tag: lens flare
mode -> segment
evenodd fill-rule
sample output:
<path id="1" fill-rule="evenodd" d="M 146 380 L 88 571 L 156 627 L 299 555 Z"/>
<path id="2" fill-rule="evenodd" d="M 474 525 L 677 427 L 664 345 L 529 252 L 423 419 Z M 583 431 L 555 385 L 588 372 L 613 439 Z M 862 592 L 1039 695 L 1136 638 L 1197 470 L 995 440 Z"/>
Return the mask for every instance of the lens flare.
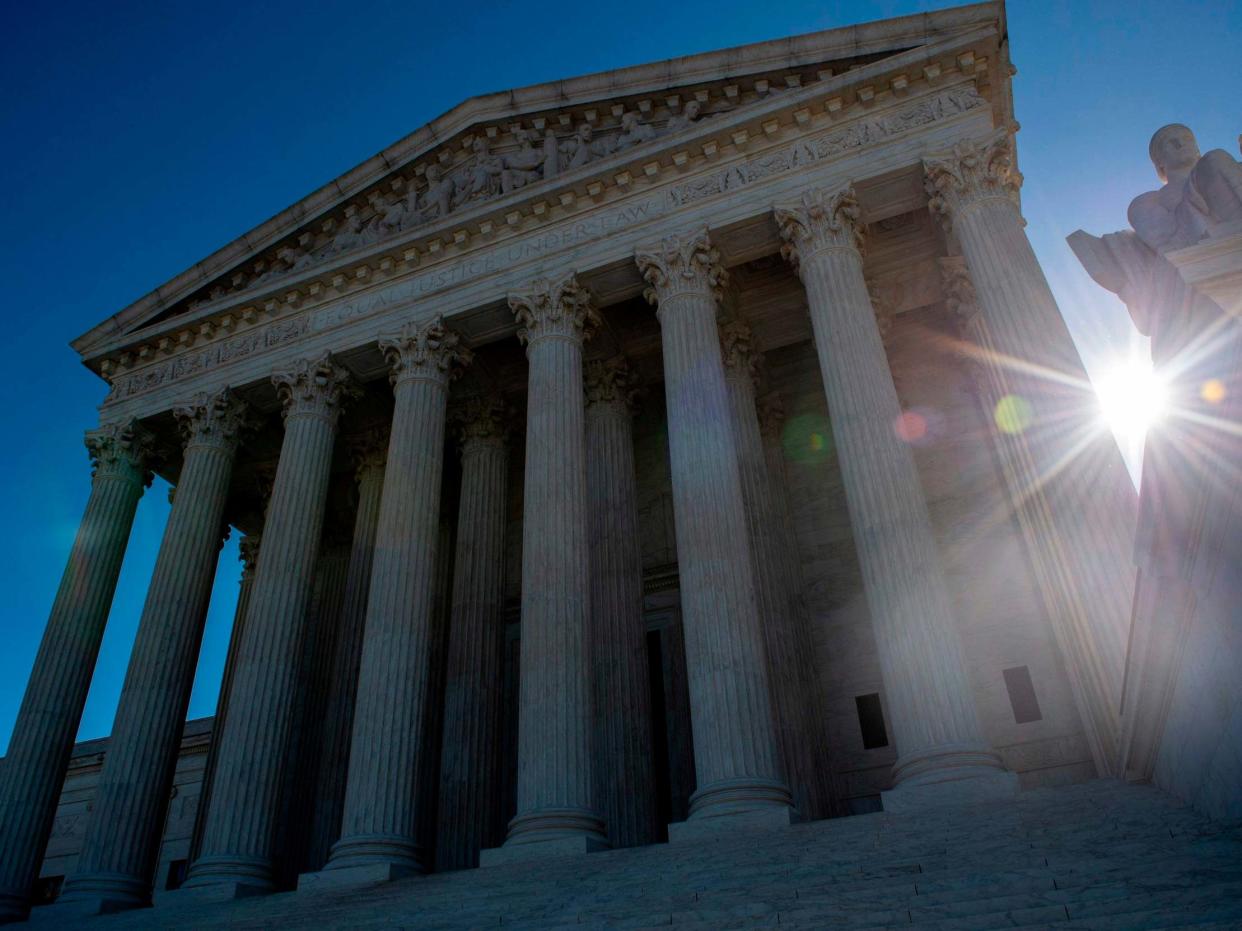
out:
<path id="1" fill-rule="evenodd" d="M 1031 422 L 1033 414 L 1032 406 L 1024 397 L 1014 394 L 1008 394 L 1000 398 L 995 407 L 994 418 L 999 430 L 1009 434 L 1019 434 L 1025 431 Z"/>
<path id="2" fill-rule="evenodd" d="M 1210 379 L 1203 384 L 1200 393 L 1202 399 L 1207 402 L 1213 404 L 1220 404 L 1225 398 L 1227 393 L 1224 383 L 1218 379 Z"/>

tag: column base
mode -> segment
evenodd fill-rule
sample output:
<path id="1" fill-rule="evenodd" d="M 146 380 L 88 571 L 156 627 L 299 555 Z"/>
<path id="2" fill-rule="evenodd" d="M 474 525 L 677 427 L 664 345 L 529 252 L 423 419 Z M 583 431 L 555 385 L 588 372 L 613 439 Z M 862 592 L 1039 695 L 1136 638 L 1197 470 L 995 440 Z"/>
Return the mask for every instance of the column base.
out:
<path id="1" fill-rule="evenodd" d="M 131 876 L 117 873 L 91 873 L 71 877 L 55 903 L 49 907 L 66 909 L 65 914 L 97 915 L 151 906 L 151 888 L 148 884 Z"/>
<path id="2" fill-rule="evenodd" d="M 609 849 L 608 841 L 584 835 L 573 837 L 564 837 L 535 840 L 513 844 L 506 842 L 505 846 L 480 851 L 479 867 L 484 868 L 526 862 L 579 856 L 603 850 Z"/>
<path id="3" fill-rule="evenodd" d="M 413 839 L 403 835 L 373 833 L 344 836 L 332 846 L 328 861 L 321 872 L 342 870 L 346 871 L 361 868 L 385 868 L 408 871 L 405 874 L 426 872 L 421 849 Z"/>
<path id="4" fill-rule="evenodd" d="M 772 806 L 767 808 L 720 814 L 696 818 L 692 816 L 689 820 L 668 824 L 669 845 L 704 844 L 725 837 L 731 837 L 741 833 L 778 831 L 788 828 L 802 821 L 795 808 Z"/>
<path id="5" fill-rule="evenodd" d="M 791 791 L 782 781 L 750 777 L 745 777 L 718 781 L 698 789 L 690 798 L 689 821 L 760 811 L 793 811 Z"/>
<path id="6" fill-rule="evenodd" d="M 327 868 L 319 871 L 301 874 L 297 881 L 297 893 L 313 893 L 317 891 L 347 889 L 382 884 L 422 874 L 424 870 L 421 866 L 416 868 L 405 864 L 382 861 L 376 862 Z"/>
<path id="7" fill-rule="evenodd" d="M 1007 771 L 1000 757 L 993 751 L 975 746 L 962 745 L 941 747 L 899 759 L 894 767 L 894 789 L 880 793 L 883 811 L 895 813 L 912 813 L 931 808 L 967 805 L 1016 797 L 1019 790 L 1018 774 Z"/>
<path id="8" fill-rule="evenodd" d="M 520 814 L 510 822 L 508 836 L 503 847 L 484 850 L 480 852 L 480 867 L 491 866 L 514 862 L 579 855 L 609 848 L 603 820 L 593 811 L 581 808 L 544 808 Z"/>
<path id="9" fill-rule="evenodd" d="M 174 894 L 211 901 L 241 898 L 273 892 L 276 888 L 268 860 L 252 857 L 220 855 L 201 858 L 193 864 L 187 879 L 180 889 Z"/>

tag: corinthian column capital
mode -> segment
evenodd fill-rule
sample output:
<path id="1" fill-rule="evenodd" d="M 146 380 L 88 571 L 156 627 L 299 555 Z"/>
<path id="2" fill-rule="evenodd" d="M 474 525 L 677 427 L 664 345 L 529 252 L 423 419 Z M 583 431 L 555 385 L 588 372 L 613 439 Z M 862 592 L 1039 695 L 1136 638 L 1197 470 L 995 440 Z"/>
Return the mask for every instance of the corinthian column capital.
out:
<path id="1" fill-rule="evenodd" d="M 320 417 L 335 423 L 341 408 L 346 402 L 362 395 L 349 372 L 334 362 L 330 353 L 326 352 L 315 358 L 298 360 L 284 371 L 273 374 L 272 381 L 282 405 L 282 416 L 286 419 L 296 415 L 307 415 Z"/>
<path id="2" fill-rule="evenodd" d="M 999 199 L 1015 206 L 1023 178 L 1015 166 L 1012 132 L 1009 127 L 1003 127 L 980 139 L 960 141 L 947 151 L 928 156 L 923 159 L 925 186 L 929 199 L 929 208 L 949 231 L 956 215 L 978 203 Z"/>
<path id="3" fill-rule="evenodd" d="M 720 330 L 723 363 L 727 374 L 747 377 L 756 384 L 759 378 L 762 356 L 753 346 L 753 335 L 750 326 L 738 319 L 723 325 Z"/>
<path id="4" fill-rule="evenodd" d="M 173 408 L 172 412 L 178 423 L 186 448 L 193 446 L 207 446 L 231 452 L 235 449 L 240 436 L 254 425 L 252 414 L 248 406 L 233 394 L 231 389 L 226 388 L 216 393 L 201 392 Z"/>
<path id="5" fill-rule="evenodd" d="M 683 294 L 709 294 L 718 301 L 728 280 L 727 272 L 720 263 L 719 252 L 712 246 L 706 228 L 684 234 L 674 234 L 663 238 L 657 246 L 637 252 L 635 256 L 640 272 L 648 284 L 643 294 L 648 303 L 662 305 Z"/>
<path id="6" fill-rule="evenodd" d="M 367 474 L 377 470 L 383 470 L 386 464 L 390 430 L 388 425 L 370 427 L 348 437 L 346 442 L 355 470 L 355 479 L 361 481 Z"/>
<path id="7" fill-rule="evenodd" d="M 241 581 L 244 583 L 253 581 L 257 568 L 261 544 L 261 534 L 245 534 L 239 542 L 239 559 L 243 565 Z"/>
<path id="8" fill-rule="evenodd" d="M 630 414 L 641 391 L 630 373 L 628 361 L 623 355 L 617 355 L 605 360 L 594 360 L 587 363 L 584 379 L 586 402 L 588 408 L 598 404 L 616 404 Z"/>
<path id="9" fill-rule="evenodd" d="M 590 337 L 592 331 L 601 324 L 601 319 L 593 305 L 590 291 L 578 283 L 575 272 L 560 278 L 537 277 L 526 289 L 508 294 L 508 303 L 520 327 L 518 337 L 525 344 L 532 344 L 543 338 L 561 338 L 580 342 Z"/>
<path id="10" fill-rule="evenodd" d="M 91 461 L 92 477 L 96 479 L 115 478 L 128 480 L 149 487 L 153 477 L 150 465 L 155 456 L 154 436 L 136 420 L 132 420 L 106 424 L 85 434 L 85 444 Z"/>
<path id="11" fill-rule="evenodd" d="M 431 320 L 407 325 L 397 334 L 379 338 L 379 346 L 391 367 L 391 380 L 393 384 L 410 379 L 426 379 L 446 384 L 460 374 L 462 368 L 472 360 L 474 354 L 462 344 L 458 335 L 444 326 L 442 317 L 438 316 Z"/>
<path id="12" fill-rule="evenodd" d="M 449 414 L 450 422 L 459 442 L 463 457 L 475 446 L 482 444 L 501 444 L 506 443 L 510 430 L 509 410 L 499 395 L 490 394 L 482 396 L 468 398 L 451 408 Z"/>
<path id="13" fill-rule="evenodd" d="M 759 423 L 761 435 L 767 441 L 779 441 L 787 414 L 784 402 L 780 394 L 772 390 L 759 398 L 757 404 Z"/>
<path id="14" fill-rule="evenodd" d="M 782 257 L 799 269 L 813 254 L 826 250 L 844 250 L 862 254 L 865 244 L 865 230 L 861 218 L 861 209 L 851 183 L 835 189 L 813 188 L 805 191 L 797 204 L 774 207 L 774 216 L 785 244 L 782 248 Z"/>

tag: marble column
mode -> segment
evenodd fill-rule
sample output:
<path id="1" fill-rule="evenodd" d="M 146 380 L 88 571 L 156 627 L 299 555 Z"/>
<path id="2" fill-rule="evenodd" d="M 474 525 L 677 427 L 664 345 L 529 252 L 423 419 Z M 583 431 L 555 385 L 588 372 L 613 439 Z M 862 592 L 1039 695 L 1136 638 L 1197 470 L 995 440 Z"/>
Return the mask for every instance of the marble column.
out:
<path id="1" fill-rule="evenodd" d="M 294 881 L 300 872 L 321 867 L 327 858 L 329 846 L 314 849 L 314 810 L 320 761 L 325 752 L 324 725 L 328 691 L 336 651 L 351 549 L 349 539 L 334 528 L 325 534 L 316 565 L 300 665 L 296 721 L 291 735 L 282 832 L 281 885 Z"/>
<path id="2" fill-rule="evenodd" d="M 358 878 L 382 879 L 425 868 L 417 839 L 417 773 L 428 694 L 430 634 L 448 388 L 450 380 L 472 356 L 438 317 L 428 322 L 408 326 L 399 334 L 379 341 L 392 370 L 395 403 L 377 531 L 360 666 L 341 837 L 333 847 L 327 870 L 354 870 Z"/>
<path id="3" fill-rule="evenodd" d="M 763 634 L 775 722 L 786 776 L 797 808 L 804 817 L 821 817 L 823 806 L 815 738 L 806 726 L 814 694 L 799 671 L 805 646 L 795 631 L 798 618 L 792 611 L 778 541 L 779 529 L 759 426 L 755 389 L 760 359 L 752 344 L 751 329 L 736 319 L 721 327 L 722 351 L 731 412 L 731 424 L 736 446 L 761 625 Z"/>
<path id="4" fill-rule="evenodd" d="M 344 803 L 356 692 L 362 649 L 363 633 L 386 462 L 389 431 L 386 426 L 367 430 L 350 438 L 348 443 L 355 467 L 358 500 L 336 645 L 327 687 L 318 774 L 314 781 L 316 786 L 311 842 L 312 862 L 326 860 L 332 844 L 339 838 Z"/>
<path id="5" fill-rule="evenodd" d="M 151 477 L 148 465 L 152 450 L 152 436 L 135 421 L 102 426 L 85 437 L 94 470 L 91 490 L 49 617 L 0 773 L 0 921 L 21 918 L 29 910 L 29 893 L 39 871 L 94 668 L 138 502 Z"/>
<path id="6" fill-rule="evenodd" d="M 274 884 L 274 865 L 286 759 L 295 710 L 301 645 L 323 525 L 337 423 L 342 406 L 359 393 L 349 374 L 326 354 L 301 361 L 272 377 L 283 408 L 285 432 L 274 486 L 264 527 L 263 547 L 234 678 L 228 718 L 219 737 L 219 756 L 199 859 L 192 866 L 185 888 L 218 887 L 221 895 L 270 890 Z"/>
<path id="7" fill-rule="evenodd" d="M 218 762 L 219 736 L 223 731 L 237 658 L 245 627 L 246 617 L 254 580 L 262 535 L 248 532 L 239 542 L 239 558 L 243 564 L 234 616 L 212 726 L 212 736 L 204 769 L 190 848 L 190 862 L 195 861 L 199 855 L 206 814 L 209 809 L 215 770 Z"/>
<path id="8" fill-rule="evenodd" d="M 794 644 L 800 693 L 804 696 L 804 732 L 810 745 L 808 756 L 817 778 L 815 791 L 819 792 L 819 808 L 807 812 L 809 818 L 821 818 L 846 813 L 841 807 L 842 794 L 836 784 L 834 755 L 830 740 L 827 716 L 827 698 L 817 659 L 817 649 L 812 636 L 811 616 L 805 593 L 805 584 L 801 571 L 801 554 L 794 530 L 792 507 L 790 503 L 782 432 L 785 413 L 783 402 L 776 392 L 770 391 L 758 399 L 759 425 L 772 504 L 775 563 L 781 574 L 781 587 L 790 621 L 789 628 Z"/>
<path id="9" fill-rule="evenodd" d="M 479 851 L 496 832 L 492 816 L 497 785 L 502 676 L 504 560 L 508 502 L 508 416 L 498 396 L 471 399 L 453 413 L 460 440 L 462 471 L 449 627 L 436 866 L 440 871 L 478 866 Z"/>
<path id="10" fill-rule="evenodd" d="M 607 845 L 605 825 L 594 800 L 591 747 L 591 704 L 588 664 L 589 581 L 583 381 L 583 341 L 600 320 L 587 290 L 571 275 L 556 280 L 538 279 L 525 291 L 509 295 L 509 303 L 521 328 L 519 338 L 526 342 L 529 368 L 523 527 L 518 755 L 517 813 L 510 823 L 506 848 L 540 844 L 534 855 L 556 852 L 584 852 Z"/>
<path id="11" fill-rule="evenodd" d="M 655 784 L 651 727 L 650 686 L 643 598 L 643 577 L 632 428 L 633 405 L 637 392 L 623 355 L 588 364 L 586 378 L 586 434 L 591 590 L 591 666 L 594 695 L 598 798 L 607 822 L 610 842 L 615 848 L 652 844 L 657 840 Z"/>
<path id="12" fill-rule="evenodd" d="M 1098 403 L 1082 363 L 1026 234 L 1017 199 L 1022 178 L 1015 168 L 1011 130 L 1003 128 L 981 139 L 963 141 L 949 151 L 923 159 L 930 209 L 960 246 L 966 267 L 948 287 L 949 296 L 969 290 L 979 309 L 978 320 L 970 329 L 984 367 L 984 395 L 992 415 L 1004 398 L 1010 416 L 995 436 L 1014 507 L 1034 556 L 1043 594 L 1101 775 L 1112 773 L 1119 743 L 1117 718 L 1135 582 L 1132 548 L 1137 517 L 1137 496 L 1113 437 L 1098 415 Z"/>
<path id="13" fill-rule="evenodd" d="M 171 786 L 219 554 L 233 464 L 240 434 L 249 424 L 248 408 L 227 389 L 215 394 L 202 393 L 172 410 L 185 437 L 184 456 L 170 513 L 148 591 L 95 796 L 94 809 L 76 866 L 61 899 L 80 902 L 100 911 L 149 905 Z"/>
<path id="14" fill-rule="evenodd" d="M 898 754 L 893 774 L 896 791 L 884 794 L 888 811 L 918 801 L 1010 794 L 1016 790 L 1016 777 L 1006 772 L 983 738 L 937 546 L 913 455 L 893 429 L 901 410 L 863 272 L 864 226 L 852 187 L 807 191 L 799 203 L 775 210 L 788 259 L 795 264 L 805 287 L 838 457 L 881 666 L 888 712 Z"/>
<path id="15" fill-rule="evenodd" d="M 789 824 L 792 799 L 782 773 L 773 716 L 738 459 L 716 321 L 718 290 L 726 277 L 705 231 L 663 239 L 657 248 L 637 253 L 638 266 L 648 284 L 647 299 L 657 304 L 662 338 L 677 552 L 688 670 L 698 788 L 691 802 L 690 820 L 727 814 L 746 815 L 749 822 Z"/>

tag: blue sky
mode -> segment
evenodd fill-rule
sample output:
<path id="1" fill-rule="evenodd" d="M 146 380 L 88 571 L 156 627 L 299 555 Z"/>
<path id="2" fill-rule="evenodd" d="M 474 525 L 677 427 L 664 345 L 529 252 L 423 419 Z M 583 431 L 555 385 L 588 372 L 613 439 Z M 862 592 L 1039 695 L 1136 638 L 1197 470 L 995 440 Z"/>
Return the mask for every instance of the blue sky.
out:
<path id="1" fill-rule="evenodd" d="M 0 166 L 0 262 L 5 286 L 0 304 L 9 339 L 1 430 L 9 442 L 0 463 L 0 515 L 9 555 L 0 565 L 0 747 L 5 746 L 90 485 L 81 432 L 94 425 L 105 386 L 79 364 L 67 341 L 235 237 L 465 98 L 478 93 L 945 6 L 916 0 L 756 3 L 737 0 L 571 4 L 548 2 L 448 4 L 272 0 L 242 3 L 139 2 L 10 4 L 0 62 Z M 1078 226 L 1098 233 L 1123 227 L 1127 201 L 1156 182 L 1145 152 L 1151 132 L 1168 121 L 1187 122 L 1206 148 L 1237 149 L 1242 4 L 1235 2 L 1013 0 L 1009 15 L 1027 229 L 1088 364 L 1096 371 L 1125 355 L 1135 337 L 1123 308 L 1082 274 L 1063 239 Z M 157 481 L 140 506 L 80 734 L 84 739 L 109 733 L 148 579 L 168 512 L 167 487 Z M 235 538 L 223 552 L 189 715 L 213 713 L 239 575 Z"/>

